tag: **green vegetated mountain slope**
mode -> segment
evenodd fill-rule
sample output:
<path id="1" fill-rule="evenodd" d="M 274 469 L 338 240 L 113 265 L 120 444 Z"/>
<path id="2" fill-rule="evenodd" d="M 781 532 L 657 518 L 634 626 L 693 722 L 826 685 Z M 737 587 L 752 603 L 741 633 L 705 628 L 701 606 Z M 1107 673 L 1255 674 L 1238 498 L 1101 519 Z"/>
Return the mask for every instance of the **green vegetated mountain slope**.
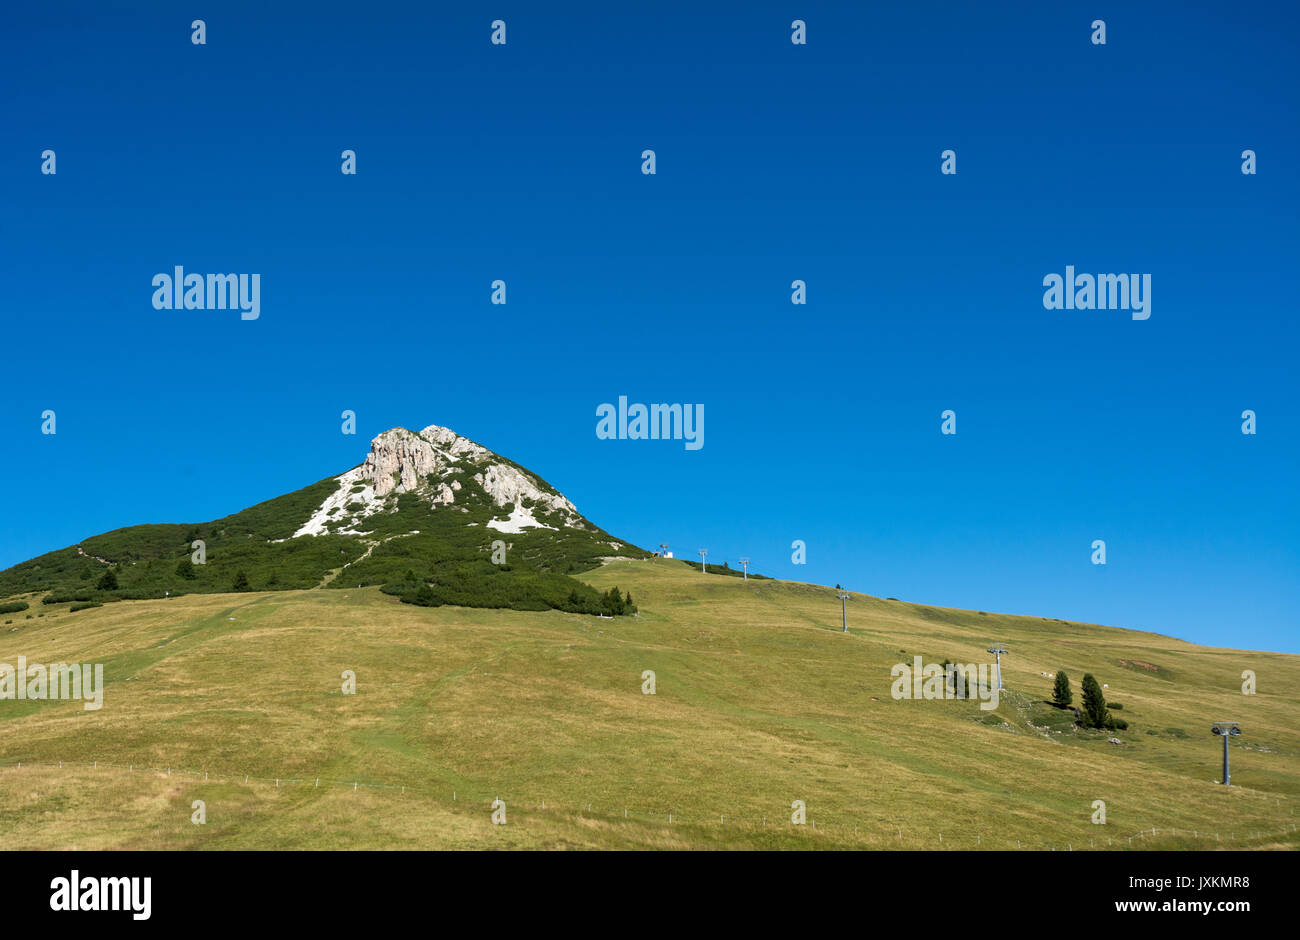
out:
<path id="1" fill-rule="evenodd" d="M 409 602 L 621 614 L 571 574 L 597 567 L 606 556 L 646 557 L 648 553 L 612 536 L 581 516 L 569 501 L 537 475 L 445 428 L 431 426 L 417 433 L 399 427 L 375 437 L 365 461 L 352 470 L 213 522 L 194 524 L 138 525 L 99 535 L 0 572 L 0 597 L 40 591 L 54 601 L 98 603 L 195 593 L 381 585 Z M 204 542 L 202 564 L 191 563 L 195 540 Z M 493 558 L 493 541 L 504 542 L 504 564 Z"/>
<path id="2" fill-rule="evenodd" d="M 1054 620 L 935 608 L 854 594 L 845 636 L 835 590 L 805 584 L 705 575 L 676 561 L 615 561 L 579 575 L 598 594 L 616 585 L 636 596 L 638 615 L 604 619 L 563 612 L 409 606 L 371 586 L 125 601 L 72 614 L 65 602 L 4 615 L 0 662 L 102 662 L 106 681 L 103 709 L 89 712 L 76 702 L 0 702 L 0 822 L 8 848 L 963 848 L 1292 848 L 1300 844 L 1295 808 L 1300 795 L 1300 656 L 1201 647 L 1163 636 Z M 1005 695 L 993 713 L 961 700 L 894 700 L 889 668 L 912 660 L 987 663 L 990 641 L 1006 642 Z M 1130 726 L 1119 733 L 1082 731 L 1045 701 L 1060 668 L 1075 680 L 1092 672 Z M 1215 719 L 1238 719 L 1245 733 L 1232 741 L 1232 788 L 1218 786 L 1222 743 L 1208 732 Z M 1249 668 L 1258 676 L 1258 694 L 1243 696 L 1241 674 Z M 493 825 L 491 803 L 505 801 L 506 825 Z M 796 800 L 805 802 L 807 825 L 791 824 Z M 206 803 L 206 824 L 192 823 L 194 800 Z M 1106 825 L 1092 825 L 1097 800 L 1106 802 Z M 341 692 L 345 670 L 356 676 L 355 695 Z M 656 694 L 642 693 L 652 670 Z"/>

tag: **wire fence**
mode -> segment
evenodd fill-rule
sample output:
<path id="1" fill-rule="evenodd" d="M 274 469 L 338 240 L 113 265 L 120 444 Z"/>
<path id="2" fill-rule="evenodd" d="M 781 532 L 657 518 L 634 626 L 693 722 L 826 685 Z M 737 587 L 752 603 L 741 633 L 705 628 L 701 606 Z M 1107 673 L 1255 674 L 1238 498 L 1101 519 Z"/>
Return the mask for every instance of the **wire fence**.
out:
<path id="1" fill-rule="evenodd" d="M 977 832 L 972 843 L 969 832 L 946 836 L 940 831 L 908 832 L 907 827 L 837 821 L 828 824 L 811 817 L 803 824 L 794 824 L 789 814 L 759 817 L 721 813 L 707 816 L 674 812 L 647 812 L 625 808 L 612 810 L 587 803 L 509 798 L 505 801 L 513 814 L 519 811 L 543 812 L 683 827 L 730 827 L 758 832 L 769 828 L 798 829 L 809 838 L 816 834 L 846 842 L 868 843 L 873 847 L 928 848 L 957 850 L 974 849 L 1053 851 L 1152 848 L 1158 840 L 1189 839 L 1209 847 L 1232 847 L 1267 840 L 1299 831 L 1294 821 L 1279 828 L 1193 829 L 1154 826 L 1123 835 L 1091 835 L 1086 840 L 1040 843 Z M 102 761 L 0 761 L 0 768 L 103 769 L 190 779 L 196 782 L 229 783 L 289 788 L 365 790 L 443 800 L 468 807 L 476 803 L 489 806 L 497 800 L 452 790 L 315 776 L 266 776 L 187 769 L 182 767 Z M 1273 797 L 1276 807 L 1281 807 L 1281 797 Z"/>

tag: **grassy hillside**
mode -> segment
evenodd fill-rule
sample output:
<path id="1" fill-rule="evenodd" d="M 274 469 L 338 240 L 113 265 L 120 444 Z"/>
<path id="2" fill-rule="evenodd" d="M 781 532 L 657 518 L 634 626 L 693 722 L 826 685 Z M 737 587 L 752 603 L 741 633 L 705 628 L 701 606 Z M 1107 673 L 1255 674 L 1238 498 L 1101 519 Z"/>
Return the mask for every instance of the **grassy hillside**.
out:
<path id="1" fill-rule="evenodd" d="M 71 614 L 64 603 L 4 615 L 0 662 L 103 662 L 107 679 L 103 710 L 87 711 L 75 702 L 0 702 L 0 822 L 8 848 L 553 848 L 1058 848 L 1298 847 L 1294 809 L 1300 796 L 1300 656 L 1203 648 L 1161 636 L 1059 621 L 950 610 L 853 595 L 848 636 L 840 633 L 840 604 L 832 589 L 778 581 L 707 577 L 671 560 L 616 562 L 580 576 L 600 592 L 616 584 L 635 595 L 639 616 L 605 620 L 565 613 L 406 606 L 375 588 L 215 595 L 124 602 Z M 920 654 L 927 661 L 987 662 L 989 641 L 1007 643 L 1002 704 L 991 714 L 969 701 L 894 701 L 889 667 Z M 1061 667 L 1074 679 L 1093 672 L 1130 725 L 1115 746 L 1105 733 L 1082 732 L 1044 702 Z M 1221 717 L 1240 721 L 1245 733 L 1232 746 L 1232 788 L 1217 786 L 1222 746 L 1208 725 Z M 1242 696 L 1240 674 L 1247 668 L 1259 674 L 1259 694 Z M 505 800 L 508 824 L 492 826 L 490 803 Z M 806 802 L 808 826 L 790 824 L 794 800 Z M 341 694 L 342 671 L 356 672 L 357 694 Z M 194 800 L 206 801 L 207 824 L 190 823 Z M 1106 801 L 1107 825 L 1089 823 L 1098 799 Z M 645 669 L 656 672 L 656 695 L 641 694 Z"/>
<path id="2" fill-rule="evenodd" d="M 496 516 L 508 516 L 515 506 L 495 507 L 478 487 L 464 486 L 459 506 L 432 508 L 427 497 L 412 492 L 393 496 L 391 510 L 365 519 L 365 536 L 337 534 L 335 522 L 328 534 L 290 538 L 339 485 L 331 478 L 208 523 L 139 525 L 104 533 L 0 571 L 0 598 L 30 592 L 48 593 L 51 600 L 102 603 L 199 593 L 388 585 L 391 593 L 413 601 L 418 587 L 428 581 L 434 603 L 541 610 L 553 608 L 592 613 L 602 609 L 600 596 L 569 575 L 596 567 L 613 554 L 642 558 L 647 554 L 585 521 L 585 528 L 529 529 L 509 536 L 485 525 Z M 506 565 L 491 562 L 493 540 L 507 543 Z M 189 564 L 194 540 L 205 542 L 206 563 Z M 102 583 L 110 571 L 117 587 Z M 472 482 L 464 473 L 446 478 Z"/>

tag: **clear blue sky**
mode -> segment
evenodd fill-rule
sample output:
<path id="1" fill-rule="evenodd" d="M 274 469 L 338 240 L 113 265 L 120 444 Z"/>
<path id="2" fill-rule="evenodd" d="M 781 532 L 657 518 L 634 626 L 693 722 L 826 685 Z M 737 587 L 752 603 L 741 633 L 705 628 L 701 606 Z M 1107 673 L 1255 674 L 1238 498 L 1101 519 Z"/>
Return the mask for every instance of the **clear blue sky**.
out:
<path id="1" fill-rule="evenodd" d="M 0 30 L 3 367 L 0 450 L 8 481 L 0 567 L 129 523 L 208 520 L 345 470 L 363 460 L 369 437 L 392 426 L 446 425 L 536 470 L 613 534 L 721 562 L 748 555 L 760 572 L 935 604 L 1076 619 L 1146 629 L 1214 645 L 1300 651 L 1300 497 L 1297 492 L 1298 17 L 1294 3 L 823 3 L 741 2 L 702 13 L 696 4 L 8 4 Z M 633 401 L 704 403 L 705 443 L 597 440 L 595 408 L 623 393 Z M 261 316 L 153 309 L 151 278 L 172 270 L 261 274 Z M 1151 273 L 1153 314 L 1044 309 L 1042 278 L 1070 264 L 1082 272 Z M 490 45 L 490 21 L 507 20 L 507 46 Z M 793 18 L 808 21 L 808 45 L 789 43 Z M 493 279 L 508 282 L 508 305 L 488 303 Z M 957 151 L 957 176 L 940 175 L 940 151 Z M 790 305 L 793 279 L 808 282 L 808 306 Z M 358 436 L 339 433 L 343 409 L 358 413 Z M 1258 412 L 1258 435 L 1240 434 L 1242 410 Z M 1257 151 L 1258 175 L 1240 173 L 1242 149 Z M 357 151 L 358 175 L 340 174 L 342 150 Z M 958 435 L 940 435 L 942 410 L 957 412 Z M 206 19 L 207 45 L 190 43 L 192 18 Z M 40 435 L 42 410 L 56 410 L 58 434 Z M 1106 540 L 1108 565 L 1090 564 L 1092 540 Z M 807 567 L 791 565 L 792 540 L 807 542 Z M 657 176 L 639 172 L 645 148 L 658 152 Z M 57 175 L 40 174 L 42 150 L 57 151 Z M 1107 21 L 1107 45 L 1089 42 L 1094 18 Z"/>

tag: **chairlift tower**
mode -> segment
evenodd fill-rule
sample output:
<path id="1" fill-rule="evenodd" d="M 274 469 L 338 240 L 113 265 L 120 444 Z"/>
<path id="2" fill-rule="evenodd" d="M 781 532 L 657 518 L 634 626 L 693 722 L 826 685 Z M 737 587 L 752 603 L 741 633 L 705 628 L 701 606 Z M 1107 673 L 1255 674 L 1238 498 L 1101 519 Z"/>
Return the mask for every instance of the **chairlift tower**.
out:
<path id="1" fill-rule="evenodd" d="M 1219 721 L 1213 723 L 1211 733 L 1223 737 L 1223 785 L 1230 786 L 1229 753 L 1229 738 L 1233 736 L 1239 736 L 1241 732 L 1237 721 Z"/>
<path id="2" fill-rule="evenodd" d="M 739 559 L 739 562 L 742 566 L 744 570 L 743 580 L 747 581 L 747 570 L 750 559 L 747 557 L 743 557 Z"/>
<path id="3" fill-rule="evenodd" d="M 841 632 L 847 633 L 847 620 L 846 603 L 851 595 L 842 591 L 837 593 L 837 597 L 842 601 L 842 613 L 843 631 Z"/>
<path id="4" fill-rule="evenodd" d="M 1000 643 L 993 643 L 986 651 L 995 655 L 995 661 L 997 677 L 997 690 L 1000 692 L 1004 690 L 1000 667 L 1000 656 L 1009 654 L 1004 644 Z"/>
<path id="5" fill-rule="evenodd" d="M 707 566 L 706 557 L 708 553 L 708 549 L 700 549 L 697 553 L 701 556 L 702 564 L 702 573 L 707 573 Z"/>

